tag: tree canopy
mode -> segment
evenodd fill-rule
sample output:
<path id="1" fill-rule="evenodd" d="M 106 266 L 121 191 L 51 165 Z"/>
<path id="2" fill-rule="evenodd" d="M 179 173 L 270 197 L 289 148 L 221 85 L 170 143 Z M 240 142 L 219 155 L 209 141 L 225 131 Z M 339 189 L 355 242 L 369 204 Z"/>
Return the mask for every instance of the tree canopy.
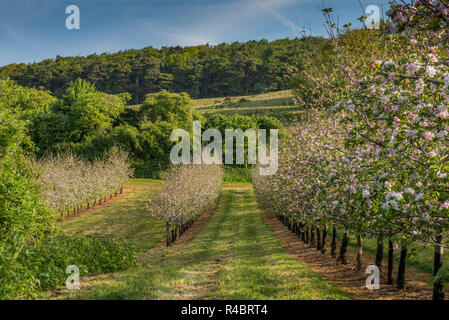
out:
<path id="1" fill-rule="evenodd" d="M 0 68 L 0 76 L 9 77 L 24 86 L 37 88 L 42 87 L 52 92 L 59 97 L 64 96 L 73 79 L 81 78 L 95 85 L 99 91 L 114 94 L 129 92 L 132 96 L 132 102 L 136 104 L 145 101 L 147 93 L 155 93 L 165 89 L 171 92 L 187 92 L 192 98 L 244 95 L 287 89 L 289 84 L 286 76 L 291 67 L 301 70 L 312 49 L 319 51 L 329 40 L 311 37 L 302 39 L 284 39 L 271 42 L 264 40 L 228 44 L 224 43 L 216 46 L 206 45 L 187 47 L 164 47 L 157 49 L 150 47 L 138 50 L 127 50 L 112 54 L 93 54 L 86 57 L 58 57 L 31 64 L 13 64 Z"/>

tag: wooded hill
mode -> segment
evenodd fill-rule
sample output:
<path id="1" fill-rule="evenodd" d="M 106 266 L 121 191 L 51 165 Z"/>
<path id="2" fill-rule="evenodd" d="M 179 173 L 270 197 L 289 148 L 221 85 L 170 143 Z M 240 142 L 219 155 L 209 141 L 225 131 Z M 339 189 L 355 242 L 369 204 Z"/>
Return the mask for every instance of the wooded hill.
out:
<path id="1" fill-rule="evenodd" d="M 303 39 L 284 39 L 271 42 L 264 40 L 228 44 L 224 43 L 216 46 L 206 45 L 183 47 L 163 47 L 159 49 L 148 47 L 137 50 L 133 49 L 114 53 L 93 54 L 86 57 L 58 57 L 31 64 L 11 64 L 0 68 L 0 77 L 7 77 L 26 87 L 44 88 L 51 91 L 56 97 L 61 97 L 74 79 L 81 78 L 95 85 L 99 91 L 112 94 L 127 92 L 132 95 L 131 103 L 143 103 L 146 94 L 166 90 L 170 92 L 187 92 L 192 98 L 204 98 L 253 94 L 288 89 L 288 72 L 293 68 L 301 70 L 305 59 L 310 59 L 312 52 L 322 52 L 328 45 L 328 40 L 321 38 L 305 38 Z"/>

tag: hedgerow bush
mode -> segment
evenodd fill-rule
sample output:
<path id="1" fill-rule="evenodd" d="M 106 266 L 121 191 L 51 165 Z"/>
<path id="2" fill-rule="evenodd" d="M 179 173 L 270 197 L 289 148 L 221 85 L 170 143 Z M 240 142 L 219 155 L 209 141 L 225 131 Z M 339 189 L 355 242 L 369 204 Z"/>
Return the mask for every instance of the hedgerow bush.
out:
<path id="1" fill-rule="evenodd" d="M 224 175 L 224 182 L 235 183 L 251 183 L 252 181 L 251 168 L 229 166 L 225 166 L 224 169 L 225 174 Z"/>
<path id="2" fill-rule="evenodd" d="M 19 249 L 13 244 L 1 243 L 0 249 L 3 253 L 0 262 L 0 277 L 2 281 L 0 288 L 0 299 L 27 299 L 40 297 L 47 290 L 64 284 L 66 279 L 69 275 L 65 273 L 67 266 L 74 265 L 80 269 L 80 276 L 116 272 L 135 266 L 137 262 L 137 251 L 134 245 L 129 242 L 105 238 L 98 236 L 66 235 L 59 233 L 55 235 L 46 235 L 37 242 L 31 241 Z"/>
<path id="3" fill-rule="evenodd" d="M 65 272 L 68 265 L 77 265 L 80 269 L 81 275 L 111 272 L 125 269 L 136 264 L 136 249 L 130 244 L 126 242 L 101 238 L 96 236 L 90 237 L 79 235 L 65 235 L 58 229 L 52 216 L 51 211 L 44 201 L 38 180 L 39 176 L 37 169 L 27 161 L 27 153 L 33 151 L 33 145 L 26 133 L 26 123 L 0 100 L 0 299 L 31 299 L 41 296 L 45 290 L 63 284 L 68 276 Z M 0 89 L 0 96 L 5 92 Z"/>

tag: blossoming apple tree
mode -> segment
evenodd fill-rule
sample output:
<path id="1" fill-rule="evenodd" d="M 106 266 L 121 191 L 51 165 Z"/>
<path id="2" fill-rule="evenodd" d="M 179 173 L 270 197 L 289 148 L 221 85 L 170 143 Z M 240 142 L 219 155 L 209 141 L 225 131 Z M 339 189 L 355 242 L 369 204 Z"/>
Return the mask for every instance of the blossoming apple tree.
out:
<path id="1" fill-rule="evenodd" d="M 338 259 L 344 263 L 349 231 L 356 234 L 358 247 L 357 267 L 361 266 L 362 242 L 363 236 L 375 236 L 379 240 L 375 264 L 382 268 L 384 238 L 389 238 L 388 283 L 392 283 L 393 251 L 397 242 L 401 245 L 400 258 L 396 280 L 398 288 L 404 288 L 407 251 L 412 242 L 434 245 L 434 299 L 444 298 L 442 263 L 444 241 L 449 225 L 448 155 L 449 107 L 449 4 L 445 1 L 420 0 L 407 3 L 391 2 L 388 15 L 392 20 L 383 24 L 381 30 L 351 30 L 349 25 L 340 30 L 332 20 L 330 8 L 324 10 L 334 48 L 333 61 L 312 61 L 301 77 L 301 82 L 296 91 L 299 95 L 309 94 L 315 89 L 320 91 L 311 97 L 327 97 L 321 103 L 308 99 L 309 107 L 322 109 L 323 116 L 311 109 L 311 120 L 300 124 L 282 148 L 281 163 L 277 176 L 268 178 L 255 177 L 256 190 L 267 199 L 272 210 L 308 243 L 318 238 L 317 248 L 323 251 L 328 227 L 339 228 L 344 232 Z M 331 255 L 336 256 L 333 231 Z"/>
<path id="2" fill-rule="evenodd" d="M 195 221 L 199 217 L 217 200 L 220 193 L 223 177 L 223 166 L 213 165 L 199 164 L 201 165 L 180 165 L 172 167 L 162 190 L 155 199 L 150 200 L 147 206 L 148 211 L 151 216 L 159 219 L 163 219 L 166 223 L 166 244 L 168 246 L 184 233 Z"/>

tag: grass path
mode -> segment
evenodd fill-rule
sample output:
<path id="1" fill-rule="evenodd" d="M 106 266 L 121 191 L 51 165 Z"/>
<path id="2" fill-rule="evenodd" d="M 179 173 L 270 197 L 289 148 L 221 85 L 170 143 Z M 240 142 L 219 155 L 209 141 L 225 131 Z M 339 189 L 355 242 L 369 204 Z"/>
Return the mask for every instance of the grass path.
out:
<path id="1" fill-rule="evenodd" d="M 137 269 L 93 279 L 89 281 L 82 280 L 82 290 L 70 298 L 93 299 L 304 299 L 348 299 L 347 295 L 326 283 L 307 267 L 291 257 L 281 246 L 264 222 L 253 193 L 252 187 L 248 185 L 224 185 L 220 203 L 216 211 L 193 240 L 185 245 L 151 250 L 142 257 L 142 266 Z"/>

